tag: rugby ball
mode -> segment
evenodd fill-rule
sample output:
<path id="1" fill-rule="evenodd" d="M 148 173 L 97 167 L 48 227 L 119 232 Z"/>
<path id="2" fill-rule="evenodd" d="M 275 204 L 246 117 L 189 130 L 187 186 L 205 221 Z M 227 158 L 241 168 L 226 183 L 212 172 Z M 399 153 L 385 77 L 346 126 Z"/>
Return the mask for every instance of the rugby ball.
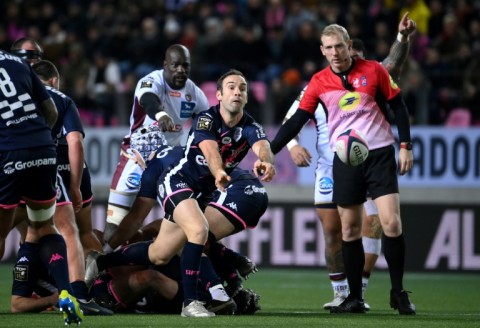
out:
<path id="1" fill-rule="evenodd" d="M 338 135 L 335 143 L 337 155 L 342 162 L 350 166 L 357 166 L 364 162 L 368 156 L 369 150 L 368 142 L 364 135 L 359 131 L 355 129 L 349 129 Z"/>

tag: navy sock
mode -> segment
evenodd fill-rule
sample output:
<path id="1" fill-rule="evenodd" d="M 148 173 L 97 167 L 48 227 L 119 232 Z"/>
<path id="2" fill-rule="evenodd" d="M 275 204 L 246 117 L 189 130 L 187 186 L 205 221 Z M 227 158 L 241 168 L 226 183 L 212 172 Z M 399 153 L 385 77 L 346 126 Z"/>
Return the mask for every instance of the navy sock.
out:
<path id="1" fill-rule="evenodd" d="M 388 265 L 392 289 L 397 292 L 403 291 L 403 276 L 404 272 L 405 250 L 405 243 L 404 239 L 403 234 L 397 237 L 389 237 L 383 234 L 382 238 L 383 240 L 383 246 L 385 258 Z"/>
<path id="2" fill-rule="evenodd" d="M 187 241 L 183 249 L 181 256 L 181 266 L 182 278 L 184 297 L 184 305 L 187 306 L 190 302 L 194 300 L 198 300 L 197 289 L 198 275 L 199 273 L 201 256 L 204 249 L 204 245 L 195 244 Z"/>
<path id="3" fill-rule="evenodd" d="M 238 257 L 241 257 L 241 255 L 233 250 L 228 248 L 222 244 L 218 242 L 213 242 L 215 243 L 210 243 L 210 251 L 212 255 L 217 257 L 222 260 L 231 262 L 235 261 Z"/>
<path id="4" fill-rule="evenodd" d="M 342 241 L 342 251 L 345 269 L 349 286 L 351 296 L 358 299 L 362 300 L 362 274 L 365 261 L 364 248 L 363 250 L 362 238 L 354 241 L 346 242 L 348 241 Z"/>
<path id="5" fill-rule="evenodd" d="M 71 283 L 71 284 L 73 291 L 75 297 L 80 300 L 84 300 L 87 301 L 88 299 L 88 289 L 84 280 L 79 280 Z"/>
<path id="6" fill-rule="evenodd" d="M 117 266 L 126 265 L 151 265 L 152 263 L 148 256 L 148 249 L 152 241 L 146 241 L 144 242 L 139 242 L 132 244 L 126 246 L 118 250 L 108 254 L 99 256 L 97 260 L 97 264 L 99 271 L 102 271 L 109 268 Z"/>
<path id="7" fill-rule="evenodd" d="M 70 295 L 73 295 L 73 290 L 70 283 L 69 278 L 68 264 L 66 246 L 64 239 L 60 234 L 50 234 L 40 238 L 38 242 L 38 252 L 41 262 L 47 267 L 49 272 L 54 279 L 59 290 L 67 290 Z"/>
<path id="8" fill-rule="evenodd" d="M 217 242 L 214 242 L 209 244 L 209 257 L 214 268 L 223 281 L 227 281 L 238 278 L 237 271 L 233 261 L 239 254 L 233 251 L 222 244 Z"/>
<path id="9" fill-rule="evenodd" d="M 202 256 L 200 261 L 200 265 L 199 280 L 201 283 L 203 287 L 204 285 L 206 292 L 210 288 L 214 286 L 222 283 L 221 279 L 215 271 L 213 266 L 209 258 L 204 256 Z"/>

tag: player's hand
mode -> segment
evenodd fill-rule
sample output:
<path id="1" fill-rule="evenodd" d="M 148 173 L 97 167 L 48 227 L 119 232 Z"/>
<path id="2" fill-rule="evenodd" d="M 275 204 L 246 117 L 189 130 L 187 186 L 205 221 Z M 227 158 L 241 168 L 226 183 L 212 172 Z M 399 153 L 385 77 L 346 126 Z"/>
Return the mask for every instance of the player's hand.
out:
<path id="1" fill-rule="evenodd" d="M 413 152 L 410 150 L 405 149 L 401 148 L 399 152 L 398 160 L 398 164 L 399 174 L 402 175 L 406 174 L 413 166 Z"/>
<path id="2" fill-rule="evenodd" d="M 253 171 L 256 177 L 262 176 L 261 180 L 266 182 L 270 182 L 272 180 L 276 173 L 274 165 L 270 163 L 262 161 L 258 159 L 257 159 L 254 165 Z"/>
<path id="3" fill-rule="evenodd" d="M 158 118 L 157 123 L 158 121 L 158 126 L 162 132 L 171 132 L 176 131 L 175 125 L 172 118 L 166 113 L 164 112 L 160 112 L 163 114 Z"/>
<path id="4" fill-rule="evenodd" d="M 405 37 L 413 33 L 416 29 L 416 23 L 408 17 L 409 13 L 410 12 L 406 12 L 402 18 L 399 24 L 398 28 L 398 32 L 405 36 Z"/>
<path id="5" fill-rule="evenodd" d="M 294 163 L 299 167 L 308 167 L 311 163 L 312 157 L 308 150 L 305 148 L 299 145 L 294 145 L 290 150 L 290 155 Z"/>
<path id="6" fill-rule="evenodd" d="M 215 175 L 215 185 L 220 191 L 224 192 L 226 191 L 225 186 L 231 181 L 231 177 L 223 170 L 219 170 Z"/>
<path id="7" fill-rule="evenodd" d="M 77 188 L 70 188 L 69 193 L 70 199 L 72 203 L 73 208 L 75 212 L 75 213 L 79 212 L 83 205 L 83 200 L 81 192 L 79 187 Z"/>

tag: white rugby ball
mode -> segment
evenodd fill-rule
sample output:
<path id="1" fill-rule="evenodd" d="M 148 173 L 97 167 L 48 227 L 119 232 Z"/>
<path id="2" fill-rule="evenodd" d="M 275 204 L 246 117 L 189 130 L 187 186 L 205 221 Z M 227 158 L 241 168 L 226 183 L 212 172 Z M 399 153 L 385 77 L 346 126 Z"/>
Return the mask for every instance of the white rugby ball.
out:
<path id="1" fill-rule="evenodd" d="M 349 129 L 339 134 L 336 140 L 336 151 L 337 155 L 342 162 L 350 166 L 357 166 L 364 162 L 368 156 L 369 150 L 368 142 L 365 136 L 359 131 L 355 129 Z"/>

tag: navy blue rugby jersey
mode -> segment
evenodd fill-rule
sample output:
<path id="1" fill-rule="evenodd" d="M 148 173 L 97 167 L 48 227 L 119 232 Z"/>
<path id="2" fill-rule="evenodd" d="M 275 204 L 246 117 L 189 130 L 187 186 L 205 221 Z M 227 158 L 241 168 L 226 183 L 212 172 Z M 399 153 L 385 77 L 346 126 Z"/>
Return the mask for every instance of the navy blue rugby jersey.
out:
<path id="1" fill-rule="evenodd" d="M 46 86 L 48 92 L 54 101 L 58 112 L 58 118 L 52 130 L 52 136 L 57 146 L 68 146 L 66 139 L 66 135 L 71 132 L 76 131 L 80 132 L 84 137 L 85 134 L 78 110 L 76 105 L 72 99 L 60 91 L 52 87 Z"/>
<path id="2" fill-rule="evenodd" d="M 196 190 L 215 189 L 214 181 L 203 154 L 198 146 L 199 143 L 205 140 L 213 140 L 217 142 L 225 171 L 229 174 L 238 166 L 241 161 L 247 154 L 253 144 L 260 140 L 268 140 L 262 126 L 253 119 L 248 113 L 244 112 L 241 120 L 235 127 L 228 127 L 224 122 L 219 111 L 219 105 L 212 107 L 208 110 L 201 113 L 195 118 L 188 136 L 187 143 L 184 156 L 173 170 L 179 172 L 192 188 Z"/>
<path id="3" fill-rule="evenodd" d="M 162 173 L 171 165 L 179 160 L 182 156 L 184 152 L 184 147 L 178 146 L 173 147 L 164 145 L 158 147 L 153 156 L 147 163 L 147 166 L 142 175 L 140 189 L 137 195 L 139 197 L 143 197 L 155 199 L 157 198 L 157 192 L 158 180 Z"/>
<path id="4" fill-rule="evenodd" d="M 37 106 L 50 97 L 41 81 L 26 62 L 15 56 L 0 50 L 0 151 L 6 151 L 39 147 L 53 145 L 51 131 L 47 124 L 41 112 Z"/>

